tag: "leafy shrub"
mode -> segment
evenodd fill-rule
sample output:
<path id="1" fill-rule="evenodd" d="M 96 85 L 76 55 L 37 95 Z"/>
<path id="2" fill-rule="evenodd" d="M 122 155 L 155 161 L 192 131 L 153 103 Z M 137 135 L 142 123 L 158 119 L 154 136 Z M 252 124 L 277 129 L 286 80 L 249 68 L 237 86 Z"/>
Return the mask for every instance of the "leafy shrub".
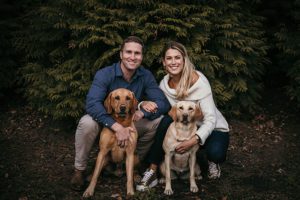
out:
<path id="1" fill-rule="evenodd" d="M 289 78 L 289 82 L 286 87 L 287 93 L 291 99 L 297 102 L 298 107 L 300 107 L 300 16 L 300 0 L 295 0 L 291 6 L 291 9 L 289 15 L 289 21 L 285 23 L 282 23 L 279 31 L 275 33 L 276 43 L 276 47 L 280 50 L 278 56 L 277 56 L 280 61 L 281 68 L 284 70 L 285 74 Z"/>
<path id="2" fill-rule="evenodd" d="M 17 80 L 17 73 L 18 63 L 16 62 L 17 58 L 17 54 L 12 45 L 13 32 L 17 29 L 18 25 L 16 22 L 16 17 L 14 14 L 14 8 L 12 5 L 6 4 L 2 4 L 1 12 L 0 17 L 1 15 L 0 24 L 0 33 L 1 31 L 0 38 L 0 97 L 3 95 L 6 90 L 8 90 L 14 86 Z"/>
<path id="3" fill-rule="evenodd" d="M 267 48 L 261 23 L 262 18 L 255 16 L 235 2 L 219 0 L 211 1 L 159 1 L 145 0 L 141 1 L 129 0 L 96 1 L 92 0 L 53 0 L 35 10 L 22 21 L 29 28 L 19 31 L 15 39 L 15 47 L 26 53 L 26 65 L 22 67 L 22 73 L 26 83 L 26 96 L 30 102 L 44 112 L 57 118 L 70 117 L 78 118 L 84 110 L 84 99 L 96 71 L 101 68 L 118 60 L 119 54 L 119 47 L 123 39 L 130 35 L 136 35 L 142 38 L 146 45 L 146 50 L 143 64 L 156 74 L 159 81 L 162 76 L 163 72 L 159 59 L 163 44 L 169 40 L 175 40 L 185 44 L 196 67 L 206 75 L 210 81 L 215 95 L 216 102 L 228 113 L 239 114 L 243 109 L 251 112 L 256 109 L 262 87 L 260 78 L 263 72 L 266 61 L 265 57 Z"/>

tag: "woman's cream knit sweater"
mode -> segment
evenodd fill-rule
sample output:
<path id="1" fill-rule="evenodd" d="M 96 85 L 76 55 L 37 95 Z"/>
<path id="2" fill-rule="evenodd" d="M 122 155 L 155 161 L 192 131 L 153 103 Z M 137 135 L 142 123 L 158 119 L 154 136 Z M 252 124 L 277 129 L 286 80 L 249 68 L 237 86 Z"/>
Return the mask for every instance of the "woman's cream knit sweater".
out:
<path id="1" fill-rule="evenodd" d="M 201 139 L 200 145 L 203 145 L 210 134 L 214 130 L 225 132 L 229 132 L 229 129 L 227 121 L 216 107 L 214 102 L 212 93 L 211 88 L 209 82 L 205 76 L 201 72 L 197 71 L 199 78 L 193 86 L 189 88 L 188 95 L 184 100 L 196 102 L 200 107 L 203 113 L 204 117 L 203 121 L 198 123 L 200 127 L 196 133 Z M 160 83 L 160 87 L 163 91 L 172 106 L 180 100 L 176 100 L 176 93 L 175 89 L 170 88 L 168 84 L 169 78 L 169 74 L 167 74 Z"/>

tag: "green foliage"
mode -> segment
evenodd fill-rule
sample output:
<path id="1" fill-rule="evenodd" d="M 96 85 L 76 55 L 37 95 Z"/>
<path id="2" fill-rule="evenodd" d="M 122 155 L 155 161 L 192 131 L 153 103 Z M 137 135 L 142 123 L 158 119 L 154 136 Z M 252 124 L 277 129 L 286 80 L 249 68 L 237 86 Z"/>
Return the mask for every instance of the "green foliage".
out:
<path id="1" fill-rule="evenodd" d="M 18 87 L 22 81 L 18 70 L 22 62 L 23 62 L 22 55 L 15 49 L 13 44 L 15 39 L 14 35 L 16 31 L 24 28 L 22 23 L 20 20 L 29 8 L 34 9 L 34 6 L 39 4 L 39 0 L 14 0 L 10 1 L 5 1 L 1 2 L 0 13 L 0 67 L 0 97 L 7 94 L 8 91 L 13 90 L 15 93 L 17 88 L 19 93 L 22 89 Z"/>
<path id="2" fill-rule="evenodd" d="M 21 70 L 26 83 L 26 96 L 30 102 L 44 112 L 52 115 L 56 118 L 69 117 L 79 117 L 84 109 L 84 99 L 96 71 L 101 68 L 118 60 L 119 52 L 119 47 L 123 39 L 130 35 L 136 35 L 142 38 L 146 45 L 146 50 L 143 64 L 156 74 L 158 81 L 164 73 L 159 61 L 163 45 L 166 41 L 175 40 L 185 44 L 196 67 L 206 75 L 210 81 L 215 95 L 216 102 L 229 113 L 239 114 L 244 109 L 254 112 L 262 89 L 260 78 L 263 72 L 266 61 L 265 55 L 267 49 L 261 24 L 262 18 L 253 15 L 234 1 L 217 0 L 213 1 L 190 1 L 112 0 L 108 1 L 82 0 L 52 0 L 30 13 L 23 21 L 27 28 L 19 31 L 15 39 L 14 46 L 26 54 L 26 64 Z"/>
<path id="3" fill-rule="evenodd" d="M 0 91 L 7 89 L 13 86 L 16 80 L 16 71 L 17 65 L 14 59 L 16 57 L 15 52 L 14 52 L 10 42 L 11 36 L 9 32 L 7 32 L 11 27 L 6 22 L 0 21 L 0 30 L 2 34 L 0 36 L 0 64 Z M 1 96 L 1 92 L 0 92 L 0 96 Z"/>
<path id="4" fill-rule="evenodd" d="M 6 90 L 13 87 L 16 82 L 17 78 L 17 69 L 18 65 L 16 61 L 17 55 L 12 46 L 12 42 L 11 42 L 13 35 L 13 31 L 17 29 L 18 25 L 15 20 L 16 16 L 14 16 L 14 7 L 11 5 L 7 4 L 3 4 L 1 9 L 0 10 L 1 15 L 0 13 L 1 18 L 0 23 L 0 33 L 1 31 L 0 38 L 0 98 L 3 94 L 2 93 Z"/>
<path id="5" fill-rule="evenodd" d="M 289 83 L 286 87 L 287 93 L 291 99 L 297 102 L 298 107 L 300 107 L 300 0 L 295 0 L 291 6 L 290 15 L 290 21 L 280 25 L 282 26 L 279 31 L 275 33 L 276 43 L 276 47 L 280 50 L 280 54 L 278 55 L 280 62 L 281 66 L 286 72 L 286 74 L 289 78 Z"/>

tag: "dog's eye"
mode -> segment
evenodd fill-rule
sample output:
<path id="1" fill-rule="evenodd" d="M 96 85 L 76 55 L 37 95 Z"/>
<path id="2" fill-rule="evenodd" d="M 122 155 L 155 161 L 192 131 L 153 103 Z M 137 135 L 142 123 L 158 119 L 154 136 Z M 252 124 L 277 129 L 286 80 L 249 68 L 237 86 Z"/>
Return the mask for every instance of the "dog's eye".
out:
<path id="1" fill-rule="evenodd" d="M 120 97 L 119 96 L 115 96 L 115 100 L 120 100 Z"/>
<path id="2" fill-rule="evenodd" d="M 194 109 L 191 107 L 190 106 L 188 110 L 191 111 Z"/>
<path id="3" fill-rule="evenodd" d="M 131 100 L 129 96 L 126 96 L 126 100 Z"/>
<path id="4" fill-rule="evenodd" d="M 182 110 L 183 110 L 183 106 L 180 106 L 179 109 Z"/>

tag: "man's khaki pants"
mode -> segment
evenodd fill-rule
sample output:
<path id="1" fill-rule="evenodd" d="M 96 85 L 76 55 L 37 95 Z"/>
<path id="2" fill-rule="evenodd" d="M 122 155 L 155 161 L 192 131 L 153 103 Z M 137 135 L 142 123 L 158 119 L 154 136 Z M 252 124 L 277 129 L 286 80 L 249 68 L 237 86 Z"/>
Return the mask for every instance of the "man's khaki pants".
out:
<path id="1" fill-rule="evenodd" d="M 75 135 L 75 160 L 74 167 L 78 170 L 85 170 L 87 166 L 88 158 L 91 149 L 94 143 L 102 128 L 96 121 L 94 121 L 90 115 L 85 115 L 80 119 Z M 158 125 L 162 117 L 152 120 L 152 121 L 144 118 L 135 123 L 136 128 L 138 133 L 137 152 L 140 160 L 143 160 L 150 148 L 153 142 L 154 136 Z"/>

